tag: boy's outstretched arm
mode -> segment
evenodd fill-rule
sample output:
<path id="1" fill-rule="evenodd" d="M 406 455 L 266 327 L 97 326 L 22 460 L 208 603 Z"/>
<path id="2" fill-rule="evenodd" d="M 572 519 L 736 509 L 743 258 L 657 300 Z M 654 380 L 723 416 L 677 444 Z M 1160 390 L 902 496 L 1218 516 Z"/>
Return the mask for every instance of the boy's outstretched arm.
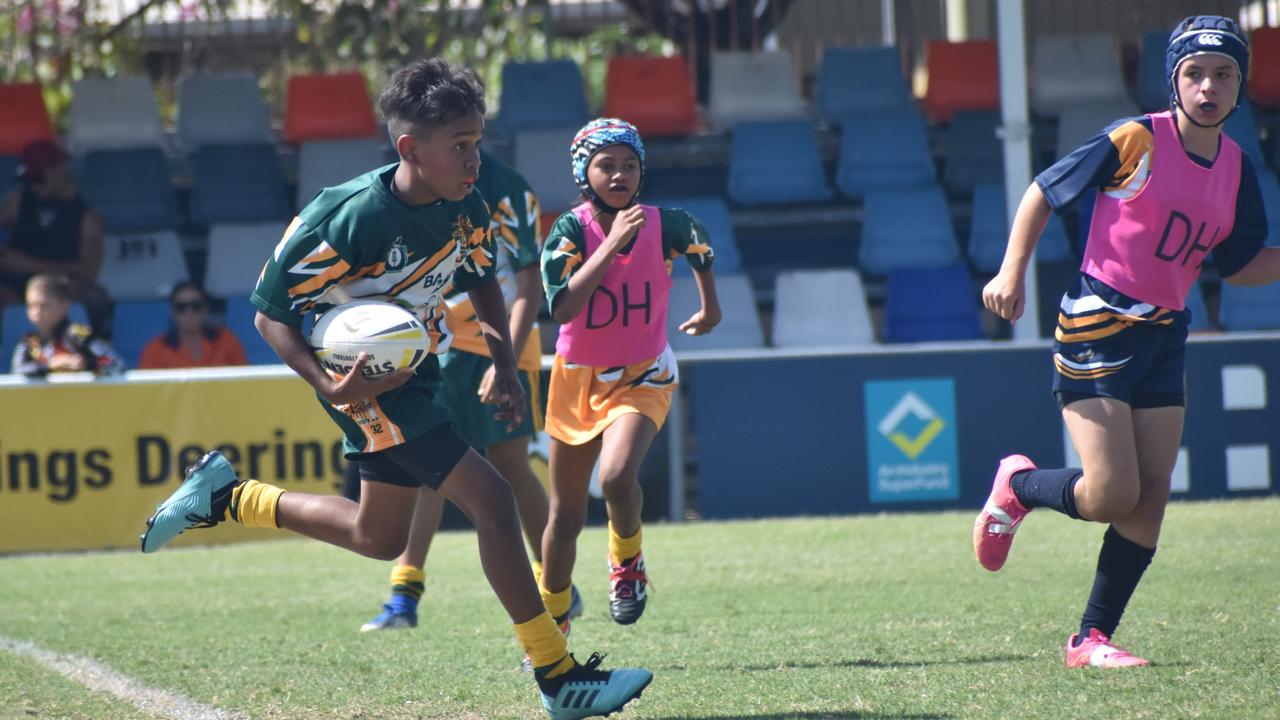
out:
<path id="1" fill-rule="evenodd" d="M 492 277 L 467 291 L 493 360 L 494 378 L 494 391 L 497 397 L 498 412 L 496 417 L 509 420 L 509 429 L 513 430 L 524 420 L 525 392 L 518 379 L 514 355 L 509 332 L 505 302 L 497 280 Z"/>
<path id="2" fill-rule="evenodd" d="M 404 384 L 414 374 L 412 369 L 404 368 L 389 374 L 374 378 L 366 378 L 362 372 L 369 358 L 362 352 L 351 371 L 339 380 L 333 379 L 319 363 L 306 340 L 299 329 L 274 319 L 260 311 L 255 316 L 255 327 L 280 358 L 297 374 L 317 391 L 329 404 L 342 405 L 367 400 Z"/>
<path id="3" fill-rule="evenodd" d="M 697 271 L 693 273 L 701 301 L 701 309 L 679 326 L 679 330 L 693 336 L 708 334 L 722 320 L 722 313 L 717 294 L 714 276 L 711 267 L 703 271 Z"/>

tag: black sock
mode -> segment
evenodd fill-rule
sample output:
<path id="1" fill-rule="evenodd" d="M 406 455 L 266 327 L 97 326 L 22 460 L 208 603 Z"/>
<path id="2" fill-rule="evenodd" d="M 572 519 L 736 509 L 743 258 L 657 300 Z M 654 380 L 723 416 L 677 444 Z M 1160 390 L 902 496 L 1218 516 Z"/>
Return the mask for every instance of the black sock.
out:
<path id="1" fill-rule="evenodd" d="M 1075 505 L 1074 494 L 1075 485 L 1083 474 L 1083 470 L 1076 468 L 1063 468 L 1059 469 L 1040 469 L 1020 472 L 1011 477 L 1010 486 L 1015 496 L 1022 505 L 1027 508 L 1045 507 L 1053 509 L 1074 519 L 1081 519 Z"/>
<path id="2" fill-rule="evenodd" d="M 1111 526 L 1105 533 L 1099 556 L 1095 578 L 1089 599 L 1081 619 L 1080 638 L 1084 638 L 1091 627 L 1109 637 L 1113 635 L 1134 591 L 1155 553 L 1155 548 L 1147 548 L 1123 537 Z"/>

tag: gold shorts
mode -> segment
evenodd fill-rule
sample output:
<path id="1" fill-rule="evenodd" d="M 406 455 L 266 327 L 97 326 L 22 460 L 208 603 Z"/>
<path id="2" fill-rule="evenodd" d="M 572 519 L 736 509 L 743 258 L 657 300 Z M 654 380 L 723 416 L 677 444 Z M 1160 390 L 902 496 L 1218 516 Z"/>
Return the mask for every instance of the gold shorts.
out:
<path id="1" fill-rule="evenodd" d="M 551 371 L 545 422 L 545 429 L 551 437 L 571 445 L 585 444 L 599 435 L 620 416 L 630 413 L 638 413 L 650 419 L 660 430 L 665 421 L 679 379 L 674 355 L 669 346 L 657 358 L 623 367 L 601 368 L 572 364 L 557 354 Z"/>

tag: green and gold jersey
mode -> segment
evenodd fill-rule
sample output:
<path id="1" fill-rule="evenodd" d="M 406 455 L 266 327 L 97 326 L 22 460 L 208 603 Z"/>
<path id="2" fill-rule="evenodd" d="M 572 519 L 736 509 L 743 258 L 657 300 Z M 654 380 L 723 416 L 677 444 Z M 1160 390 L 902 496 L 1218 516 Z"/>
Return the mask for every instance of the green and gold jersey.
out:
<path id="1" fill-rule="evenodd" d="M 482 162 L 475 188 L 490 208 L 489 230 L 495 242 L 496 254 L 493 270 L 501 287 L 508 312 L 516 296 L 516 273 L 538 262 L 542 241 L 539 223 L 541 210 L 538 200 L 522 176 L 487 152 L 481 152 Z M 468 295 L 453 285 L 446 288 L 446 299 L 448 306 L 448 324 L 453 334 L 452 349 L 489 357 L 489 351 Z M 526 343 L 525 356 L 532 352 L 533 367 L 538 367 L 539 349 L 531 346 L 537 343 Z"/>
<path id="2" fill-rule="evenodd" d="M 549 307 L 554 307 L 555 296 L 568 285 L 569 280 L 585 260 L 583 252 L 585 245 L 583 228 L 578 217 L 570 210 L 561 215 L 551 227 L 541 259 L 543 281 Z M 694 216 L 682 209 L 660 209 L 663 252 L 668 273 L 670 273 L 673 261 L 683 255 L 695 271 L 701 272 L 711 268 L 714 256 L 705 227 Z"/>
<path id="3" fill-rule="evenodd" d="M 362 175 L 341 185 L 323 190 L 294 219 L 263 269 L 251 299 L 259 310 L 277 320 L 298 328 L 304 315 L 357 299 L 376 298 L 399 303 L 420 316 L 432 334 L 432 353 L 445 352 L 452 338 L 444 319 L 443 292 L 447 285 L 463 292 L 493 277 L 495 249 L 489 231 L 489 212 L 482 197 L 473 192 L 459 202 L 445 201 L 417 207 L 407 205 L 389 189 L 397 165 L 393 164 Z"/>
<path id="4" fill-rule="evenodd" d="M 398 165 L 389 165 L 319 193 L 294 219 L 263 269 L 250 301 L 265 315 L 298 328 L 304 317 L 359 298 L 375 298 L 399 303 L 422 317 L 432 336 L 432 353 L 447 351 L 451 338 L 444 316 L 443 290 L 451 284 L 463 292 L 493 278 L 495 248 L 489 232 L 489 212 L 482 198 L 475 191 L 459 202 L 444 201 L 417 207 L 407 205 L 391 192 L 390 183 Z M 450 420 L 448 409 L 433 402 L 440 383 L 440 367 L 434 354 L 422 363 L 408 383 L 370 400 L 335 407 L 322 401 L 326 410 L 344 432 L 348 457 L 357 458 L 395 446 Z"/>

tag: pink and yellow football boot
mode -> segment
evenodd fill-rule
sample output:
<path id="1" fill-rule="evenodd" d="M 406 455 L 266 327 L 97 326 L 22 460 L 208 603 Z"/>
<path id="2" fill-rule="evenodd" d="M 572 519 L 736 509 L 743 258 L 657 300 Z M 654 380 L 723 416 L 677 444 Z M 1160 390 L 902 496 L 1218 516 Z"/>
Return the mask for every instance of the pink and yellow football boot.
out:
<path id="1" fill-rule="evenodd" d="M 1074 645 L 1078 634 L 1074 634 L 1068 639 L 1066 647 L 1066 665 L 1070 668 L 1097 667 L 1106 668 L 1136 667 L 1149 665 L 1149 661 L 1135 656 L 1111 642 L 1110 638 L 1095 628 L 1090 628 L 1087 637 L 1078 645 Z"/>
<path id="2" fill-rule="evenodd" d="M 973 543 L 976 556 L 981 565 L 989 571 L 999 571 L 1006 562 L 1016 530 L 1023 519 L 1030 511 L 1017 500 L 1009 484 L 1013 474 L 1037 468 L 1030 459 L 1021 455 L 1012 455 L 1002 459 L 997 470 L 990 495 L 983 509 L 975 520 L 973 535 Z"/>

